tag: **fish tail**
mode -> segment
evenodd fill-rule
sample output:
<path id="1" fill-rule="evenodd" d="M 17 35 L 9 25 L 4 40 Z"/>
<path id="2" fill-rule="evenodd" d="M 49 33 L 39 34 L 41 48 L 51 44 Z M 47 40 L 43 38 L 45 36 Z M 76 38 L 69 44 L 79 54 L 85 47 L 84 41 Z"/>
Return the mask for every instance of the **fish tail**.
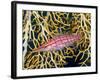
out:
<path id="1" fill-rule="evenodd" d="M 44 51 L 44 48 L 37 48 L 32 50 L 34 51 L 32 52 L 37 52 Z"/>
<path id="2" fill-rule="evenodd" d="M 31 50 L 34 52 L 39 52 L 41 50 L 38 48 Z"/>

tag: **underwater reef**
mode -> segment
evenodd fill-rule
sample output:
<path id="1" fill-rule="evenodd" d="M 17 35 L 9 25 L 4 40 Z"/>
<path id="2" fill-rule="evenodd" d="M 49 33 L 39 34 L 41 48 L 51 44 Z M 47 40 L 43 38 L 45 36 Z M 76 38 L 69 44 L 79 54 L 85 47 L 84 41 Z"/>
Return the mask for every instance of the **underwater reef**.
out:
<path id="1" fill-rule="evenodd" d="M 91 35 L 91 14 L 89 13 L 80 13 L 70 12 L 48 11 L 41 11 L 27 10 L 23 10 L 22 13 L 23 18 L 22 21 L 22 32 L 23 36 L 22 37 L 23 51 L 22 56 L 23 54 L 23 58 L 22 62 L 23 64 L 22 68 L 25 69 L 38 69 L 53 68 L 57 68 L 72 67 L 76 67 L 91 66 L 91 47 L 90 43 Z M 80 35 L 80 39 L 78 40 L 77 40 L 70 45 L 69 46 L 65 46 L 62 48 L 58 50 L 38 51 L 33 51 L 36 49 L 40 46 L 44 44 L 48 43 L 48 40 L 51 40 L 56 37 L 54 36 L 63 35 L 73 35 L 71 34 Z M 58 46 L 59 48 L 59 45 Z"/>

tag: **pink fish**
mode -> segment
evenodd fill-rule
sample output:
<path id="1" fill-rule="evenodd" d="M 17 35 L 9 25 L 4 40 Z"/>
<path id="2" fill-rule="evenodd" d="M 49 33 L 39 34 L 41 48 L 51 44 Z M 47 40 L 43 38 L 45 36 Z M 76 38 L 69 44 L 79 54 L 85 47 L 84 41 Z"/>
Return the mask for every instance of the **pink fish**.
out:
<path id="1" fill-rule="evenodd" d="M 63 49 L 65 47 L 71 46 L 72 44 L 80 39 L 80 35 L 79 34 L 75 35 L 77 34 L 66 34 L 68 35 L 64 34 L 62 35 L 55 36 L 54 38 L 53 38 L 49 40 L 44 44 L 42 44 L 39 48 L 35 49 L 33 49 L 34 52 L 43 51 L 50 51 Z"/>

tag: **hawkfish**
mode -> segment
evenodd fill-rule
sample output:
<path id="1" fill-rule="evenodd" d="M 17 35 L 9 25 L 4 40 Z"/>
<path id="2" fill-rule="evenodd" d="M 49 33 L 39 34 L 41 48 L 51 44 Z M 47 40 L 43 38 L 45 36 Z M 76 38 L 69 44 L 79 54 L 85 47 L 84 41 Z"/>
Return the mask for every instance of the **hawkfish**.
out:
<path id="1" fill-rule="evenodd" d="M 32 52 L 45 51 L 54 51 L 63 49 L 64 47 L 68 47 L 72 45 L 73 45 L 73 43 L 79 40 L 80 40 L 80 35 L 78 34 L 62 34 L 64 35 L 59 35 L 55 36 L 51 39 L 50 39 L 46 42 L 37 48 L 32 50 L 34 51 Z"/>

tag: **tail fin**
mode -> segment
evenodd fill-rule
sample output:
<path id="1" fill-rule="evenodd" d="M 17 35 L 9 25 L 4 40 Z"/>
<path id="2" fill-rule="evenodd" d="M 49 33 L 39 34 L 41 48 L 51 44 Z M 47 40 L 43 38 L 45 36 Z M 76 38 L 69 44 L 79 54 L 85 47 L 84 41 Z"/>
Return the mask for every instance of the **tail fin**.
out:
<path id="1" fill-rule="evenodd" d="M 38 47 L 37 49 L 33 49 L 32 51 L 35 52 L 39 52 L 39 51 Z"/>
<path id="2" fill-rule="evenodd" d="M 34 52 L 38 52 L 43 51 L 45 50 L 41 47 L 31 50 Z"/>

